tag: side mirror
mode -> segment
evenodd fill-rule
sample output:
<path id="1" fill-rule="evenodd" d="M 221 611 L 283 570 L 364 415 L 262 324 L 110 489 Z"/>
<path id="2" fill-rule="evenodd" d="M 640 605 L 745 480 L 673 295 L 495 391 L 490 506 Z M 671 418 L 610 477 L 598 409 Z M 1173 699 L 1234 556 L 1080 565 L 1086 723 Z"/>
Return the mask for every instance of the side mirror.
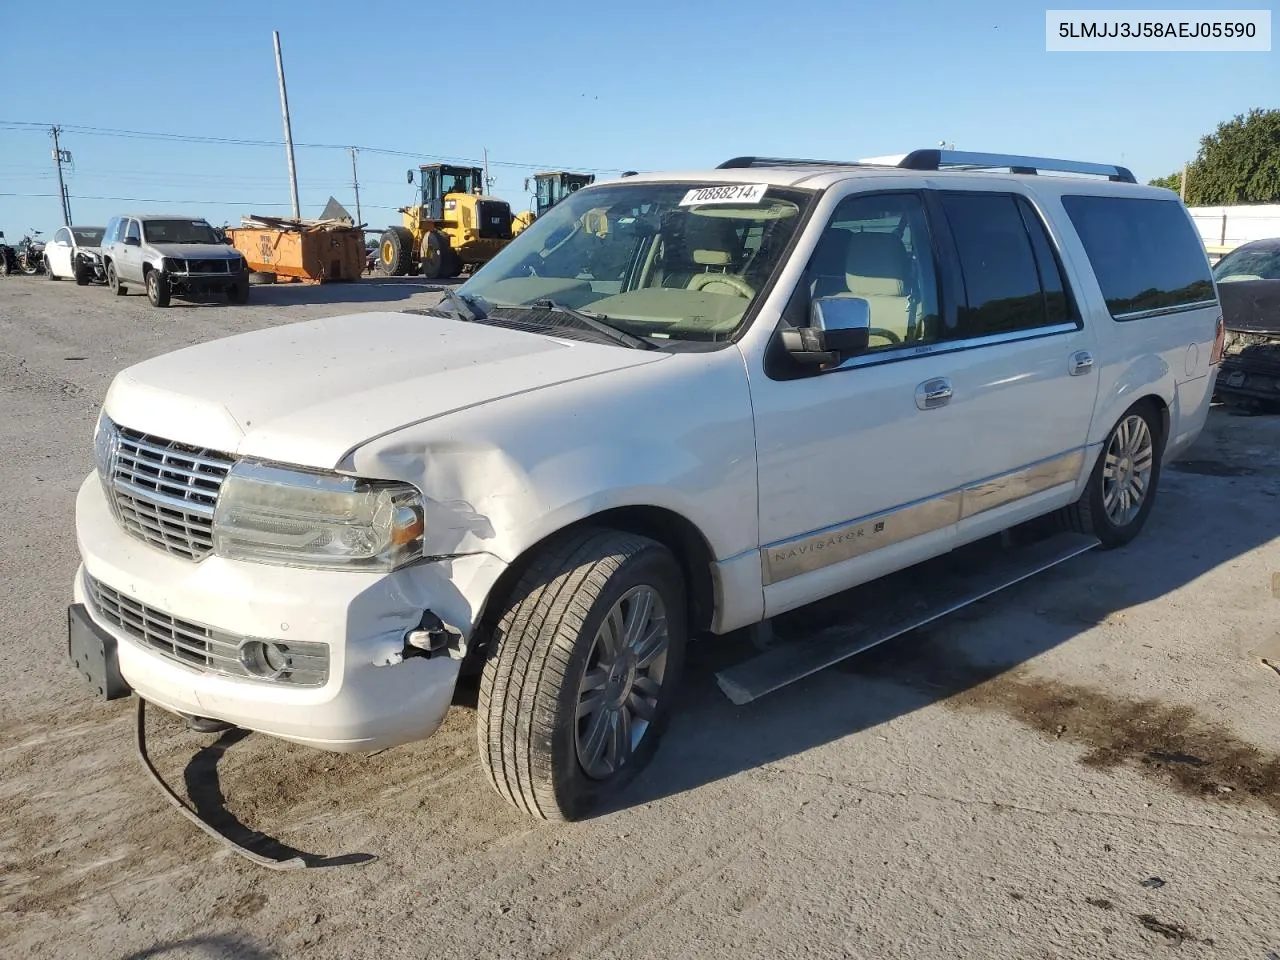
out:
<path id="1" fill-rule="evenodd" d="M 836 364 L 848 357 L 862 352 L 868 348 L 871 322 L 869 301 L 861 298 L 837 297 L 823 297 L 811 301 L 809 327 L 781 331 L 783 347 L 799 362 L 810 364 Z"/>
<path id="2" fill-rule="evenodd" d="M 135 237 L 125 237 L 124 240 L 125 245 L 132 246 L 140 246 L 140 239 Z"/>

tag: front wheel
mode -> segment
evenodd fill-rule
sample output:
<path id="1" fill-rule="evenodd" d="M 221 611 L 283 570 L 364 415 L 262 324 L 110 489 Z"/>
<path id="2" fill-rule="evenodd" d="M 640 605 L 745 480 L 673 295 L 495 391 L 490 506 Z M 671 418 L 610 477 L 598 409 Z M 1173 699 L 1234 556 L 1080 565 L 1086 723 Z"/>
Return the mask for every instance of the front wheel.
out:
<path id="1" fill-rule="evenodd" d="M 547 820 L 577 820 L 622 789 L 651 759 L 669 718 L 683 666 L 687 632 L 684 583 L 679 565 L 665 546 L 647 538 L 602 528 L 568 533 L 551 542 L 534 558 L 506 603 L 491 637 L 480 688 L 477 727 L 480 757 L 489 780 L 504 798 L 529 814 Z"/>
<path id="2" fill-rule="evenodd" d="M 1109 434 L 1092 472 L 1087 486 L 1079 501 L 1065 510 L 1064 517 L 1070 528 L 1096 536 L 1105 550 L 1128 544 L 1141 531 L 1155 502 L 1164 447 L 1159 415 L 1150 403 L 1142 402 L 1128 409 Z"/>
<path id="3" fill-rule="evenodd" d="M 226 290 L 228 302 L 232 304 L 242 305 L 248 303 L 250 295 L 249 290 L 249 282 L 247 280 L 236 282 Z"/>
<path id="4" fill-rule="evenodd" d="M 158 270 L 149 270 L 145 276 L 147 297 L 152 306 L 160 308 L 169 306 L 171 297 L 168 277 Z"/>

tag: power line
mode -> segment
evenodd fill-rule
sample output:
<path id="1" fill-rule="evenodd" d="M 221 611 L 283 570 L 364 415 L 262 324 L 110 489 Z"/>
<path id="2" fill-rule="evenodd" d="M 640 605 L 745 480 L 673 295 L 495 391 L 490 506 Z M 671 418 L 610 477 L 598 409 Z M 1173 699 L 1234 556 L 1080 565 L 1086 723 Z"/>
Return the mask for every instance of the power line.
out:
<path id="1" fill-rule="evenodd" d="M 291 207 L 292 203 L 285 203 L 274 201 L 235 201 L 192 199 L 162 199 L 110 196 L 94 196 L 77 194 L 77 200 L 85 200 L 179 205 L 224 205 L 246 207 Z M 58 193 L 36 193 L 0 192 L 0 197 L 28 199 L 56 198 Z M 395 210 L 399 208 L 390 205 L 364 204 L 378 209 Z"/>
<path id="2" fill-rule="evenodd" d="M 64 133 L 73 133 L 81 135 L 191 143 L 278 148 L 284 146 L 284 140 L 273 140 L 155 132 L 91 126 L 62 124 L 61 128 Z M 358 150 L 379 155 L 481 166 L 483 159 L 398 150 L 388 148 L 355 145 Z M 564 164 L 537 163 L 524 161 L 489 160 L 490 166 L 511 168 L 544 170 L 565 169 L 599 173 L 621 172 L 621 168 L 595 168 Z M 47 130 L 52 124 L 22 121 L 0 120 L 0 128 L 23 131 L 32 130 Z M 350 151 L 352 144 L 312 143 L 295 143 L 295 149 L 318 149 Z"/>

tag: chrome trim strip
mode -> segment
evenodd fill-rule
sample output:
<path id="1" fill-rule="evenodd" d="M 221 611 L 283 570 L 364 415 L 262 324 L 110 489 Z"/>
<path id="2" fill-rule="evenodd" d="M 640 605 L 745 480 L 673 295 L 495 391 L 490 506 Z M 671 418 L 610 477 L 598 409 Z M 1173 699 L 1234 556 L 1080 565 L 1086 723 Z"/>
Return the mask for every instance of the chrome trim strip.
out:
<path id="1" fill-rule="evenodd" d="M 1085 451 L 1082 447 L 928 498 L 764 546 L 760 549 L 763 583 L 767 586 L 939 530 L 986 511 L 1073 481 L 1078 477 L 1085 464 Z"/>
<path id="2" fill-rule="evenodd" d="M 1134 320 L 1218 307 L 1220 306 L 1219 299 L 1213 299 L 1191 303 L 1118 314 L 1111 314 L 1113 320 L 1120 322 Z"/>
<path id="3" fill-rule="evenodd" d="M 906 346 L 891 350 L 881 350 L 852 356 L 831 370 L 835 371 L 858 368 L 926 356 L 941 355 L 988 346 L 1037 339 L 1061 334 L 1078 332 L 1083 327 L 1077 322 L 1065 322 L 1060 324 L 957 340 L 950 340 L 915 346 Z"/>
<path id="4" fill-rule="evenodd" d="M 1078 477 L 1084 464 L 1084 453 L 1083 449 L 1028 465 L 1022 469 L 964 488 L 960 519 L 965 519 L 994 508 L 1074 480 Z"/>
<path id="5" fill-rule="evenodd" d="M 761 550 L 763 579 L 765 586 L 838 563 L 954 524 L 958 519 L 962 498 L 959 490 L 945 495 L 920 501 L 765 547 Z"/>

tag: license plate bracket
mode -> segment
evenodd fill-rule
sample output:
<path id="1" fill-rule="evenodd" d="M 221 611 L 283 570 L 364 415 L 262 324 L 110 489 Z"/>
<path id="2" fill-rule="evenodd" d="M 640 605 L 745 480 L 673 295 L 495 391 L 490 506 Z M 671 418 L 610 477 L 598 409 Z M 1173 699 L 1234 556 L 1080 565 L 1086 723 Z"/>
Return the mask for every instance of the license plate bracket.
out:
<path id="1" fill-rule="evenodd" d="M 84 604 L 73 604 L 68 607 L 68 656 L 74 668 L 102 700 L 108 701 L 129 697 L 132 691 L 120 672 L 115 638 L 92 620 Z"/>

